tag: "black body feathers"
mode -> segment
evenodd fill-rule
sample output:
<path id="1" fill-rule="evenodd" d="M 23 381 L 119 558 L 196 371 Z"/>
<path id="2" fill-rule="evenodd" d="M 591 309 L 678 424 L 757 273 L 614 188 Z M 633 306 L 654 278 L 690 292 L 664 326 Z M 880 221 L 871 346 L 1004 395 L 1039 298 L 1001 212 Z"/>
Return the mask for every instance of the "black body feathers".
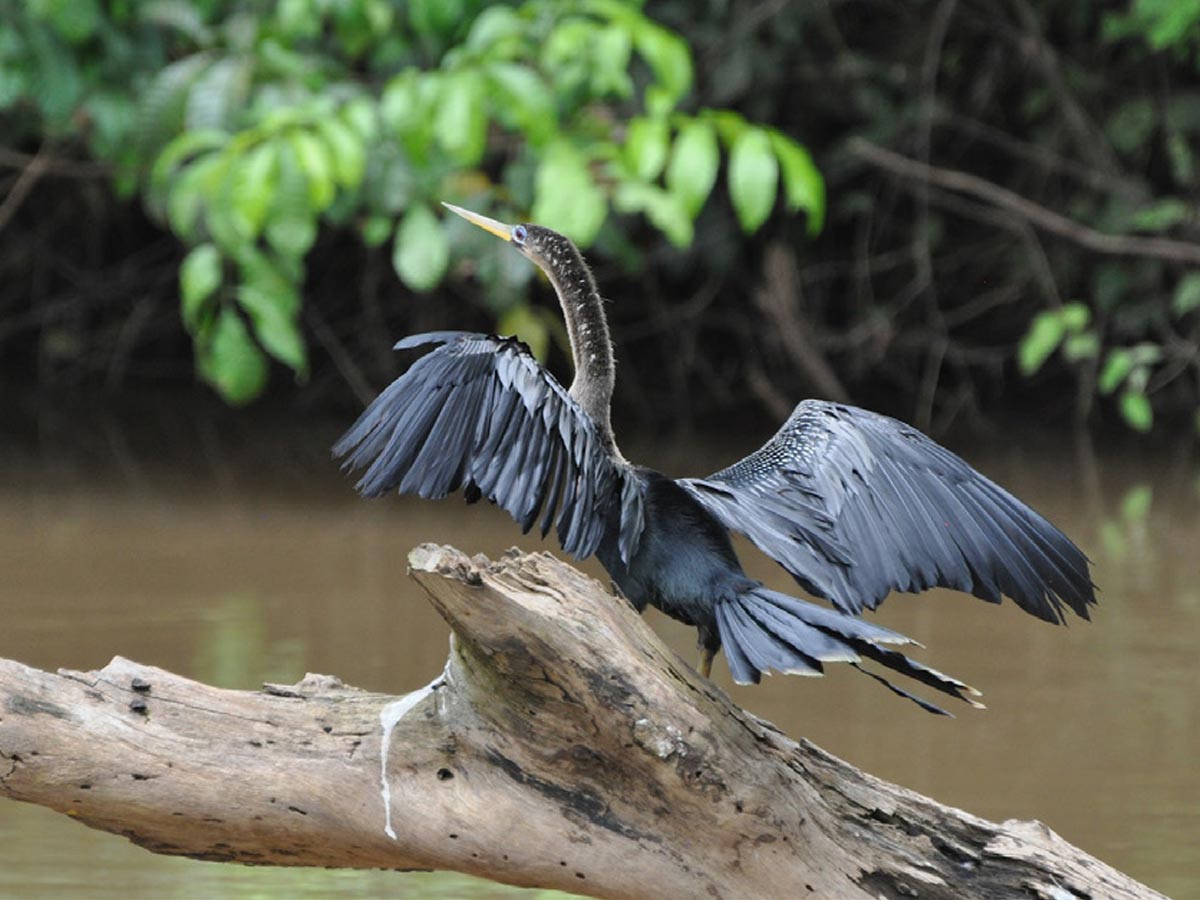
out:
<path id="1" fill-rule="evenodd" d="M 892 591 L 918 592 L 937 585 L 968 592 L 994 603 L 1007 594 L 1023 609 L 1048 622 L 1062 622 L 1065 607 L 1086 618 L 1095 599 L 1085 556 L 1057 528 L 944 448 L 896 420 L 840 404 L 805 400 L 768 444 L 736 464 L 703 479 L 674 479 L 624 462 L 607 432 L 515 339 L 445 331 L 404 339 L 397 350 L 438 343 L 380 395 L 334 448 L 350 468 L 365 469 L 357 487 L 368 497 L 394 490 L 435 499 L 462 488 L 469 498 L 487 497 L 509 512 L 525 531 L 539 521 L 543 535 L 554 526 L 564 549 L 580 558 L 596 553 L 623 593 L 639 610 L 650 604 L 699 630 L 701 645 L 712 653 L 723 646 L 735 681 L 756 683 L 764 670 L 817 675 L 825 662 L 873 663 L 967 702 L 974 690 L 891 649 L 911 640 L 855 617 L 875 607 Z M 767 589 L 743 574 L 727 531 L 740 531 L 787 569 L 806 590 L 835 604 L 833 610 Z M 935 712 L 943 711 L 871 671 L 892 690 Z"/>

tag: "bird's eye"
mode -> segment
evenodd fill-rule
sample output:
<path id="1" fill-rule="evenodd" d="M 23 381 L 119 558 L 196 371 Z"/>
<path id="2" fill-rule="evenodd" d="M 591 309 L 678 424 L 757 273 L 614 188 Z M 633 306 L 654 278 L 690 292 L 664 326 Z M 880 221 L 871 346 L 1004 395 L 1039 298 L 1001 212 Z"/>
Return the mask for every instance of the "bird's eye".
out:
<path id="1" fill-rule="evenodd" d="M 527 236 L 527 231 L 524 225 L 516 225 L 512 232 L 512 239 L 515 244 L 522 245 L 526 242 Z"/>

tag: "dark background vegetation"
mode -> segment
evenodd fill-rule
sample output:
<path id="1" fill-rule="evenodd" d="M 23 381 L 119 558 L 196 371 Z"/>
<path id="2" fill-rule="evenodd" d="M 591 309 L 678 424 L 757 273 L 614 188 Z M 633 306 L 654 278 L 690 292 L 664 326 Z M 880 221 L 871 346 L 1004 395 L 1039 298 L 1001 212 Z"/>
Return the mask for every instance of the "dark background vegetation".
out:
<path id="1" fill-rule="evenodd" d="M 398 371 L 390 343 L 424 328 L 515 329 L 562 371 L 564 347 L 553 298 L 515 257 L 433 214 L 442 198 L 512 221 L 536 216 L 585 243 L 610 308 L 620 367 L 617 413 L 625 422 L 682 426 L 724 418 L 777 419 L 804 395 L 842 397 L 901 416 L 935 432 L 1021 416 L 1175 434 L 1200 430 L 1200 3 L 1148 0 L 1119 4 L 1076 0 L 789 2 L 785 0 L 517 3 L 501 9 L 475 0 L 292 2 L 0 0 L 0 376 L 11 389 L 36 386 L 42 397 L 185 387 L 205 380 L 234 404 L 265 395 L 295 412 L 350 412 Z"/>

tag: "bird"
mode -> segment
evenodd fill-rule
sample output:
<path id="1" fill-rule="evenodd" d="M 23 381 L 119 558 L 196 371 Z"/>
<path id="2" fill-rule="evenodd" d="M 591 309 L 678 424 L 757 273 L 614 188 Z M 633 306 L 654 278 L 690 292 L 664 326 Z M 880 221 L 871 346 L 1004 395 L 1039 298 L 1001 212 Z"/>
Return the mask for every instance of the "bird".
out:
<path id="1" fill-rule="evenodd" d="M 332 449 L 347 470 L 361 473 L 356 488 L 366 498 L 395 492 L 439 499 L 461 489 L 469 503 L 485 498 L 510 513 L 525 534 L 538 523 L 543 539 L 553 527 L 564 551 L 578 559 L 598 557 L 618 592 L 640 613 L 649 605 L 697 630 L 700 674 L 707 678 L 720 649 L 737 684 L 758 683 L 765 672 L 820 676 L 827 662 L 846 662 L 932 713 L 951 713 L 896 682 L 897 674 L 980 708 L 979 691 L 896 650 L 917 641 L 861 617 L 891 593 L 946 587 L 998 604 L 1004 596 L 1046 623 L 1065 623 L 1067 610 L 1086 620 L 1096 599 L 1087 557 L 1066 535 L 1027 505 L 915 428 L 889 417 L 839 402 L 806 398 L 761 449 L 706 477 L 673 478 L 625 459 L 610 422 L 616 363 L 603 301 L 591 270 L 570 238 L 535 223 L 510 225 L 446 202 L 447 209 L 505 241 L 545 274 L 561 305 L 574 364 L 574 379 L 566 389 L 517 337 L 443 330 L 406 337 L 395 344 L 396 351 L 430 348 L 376 397 Z M 783 567 L 816 602 L 771 589 L 744 572 L 730 539 L 739 532 Z"/>

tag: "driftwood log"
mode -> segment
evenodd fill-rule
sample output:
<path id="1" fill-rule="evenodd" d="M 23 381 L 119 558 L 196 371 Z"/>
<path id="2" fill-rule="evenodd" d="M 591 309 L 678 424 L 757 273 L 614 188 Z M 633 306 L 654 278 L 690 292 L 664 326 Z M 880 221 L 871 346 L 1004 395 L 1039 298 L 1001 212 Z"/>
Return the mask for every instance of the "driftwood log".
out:
<path id="1" fill-rule="evenodd" d="M 874 778 L 804 742 L 796 743 L 744 710 L 668 651 L 634 611 L 595 582 L 545 553 L 493 562 L 426 545 L 410 554 L 411 572 L 454 631 L 446 670 L 430 684 L 401 698 L 369 693 L 321 675 L 255 692 L 217 689 L 119 658 L 100 671 L 48 673 L 0 660 L 0 796 L 51 807 L 94 827 L 118 833 L 154 852 L 253 864 L 456 870 L 517 885 L 551 887 L 611 898 L 1141 898 L 1161 896 L 1076 848 L 1037 822 L 991 823 Z"/>

